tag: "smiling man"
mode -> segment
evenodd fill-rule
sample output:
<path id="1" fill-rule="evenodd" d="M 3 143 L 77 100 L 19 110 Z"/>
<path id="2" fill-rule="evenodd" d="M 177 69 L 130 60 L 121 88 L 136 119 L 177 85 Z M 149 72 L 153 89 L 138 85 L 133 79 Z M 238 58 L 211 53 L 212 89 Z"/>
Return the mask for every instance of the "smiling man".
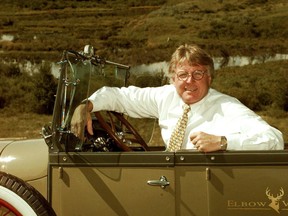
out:
<path id="1" fill-rule="evenodd" d="M 175 151 L 183 149 L 194 149 L 203 152 L 209 152 L 221 150 L 278 150 L 284 148 L 283 138 L 281 132 L 267 124 L 263 119 L 245 106 L 236 99 L 210 88 L 214 72 L 214 64 L 212 58 L 202 49 L 196 45 L 182 45 L 176 49 L 172 56 L 167 76 L 170 77 L 171 84 L 158 87 L 148 88 L 140 88 L 133 86 L 120 88 L 112 87 L 103 87 L 97 91 L 88 98 L 88 105 L 81 104 L 76 108 L 71 121 L 71 131 L 77 136 L 81 136 L 84 126 L 87 126 L 87 131 L 91 134 L 93 133 L 91 116 L 85 114 L 87 109 L 89 113 L 104 110 L 121 112 L 135 118 L 158 118 L 162 136 L 168 151 Z"/>

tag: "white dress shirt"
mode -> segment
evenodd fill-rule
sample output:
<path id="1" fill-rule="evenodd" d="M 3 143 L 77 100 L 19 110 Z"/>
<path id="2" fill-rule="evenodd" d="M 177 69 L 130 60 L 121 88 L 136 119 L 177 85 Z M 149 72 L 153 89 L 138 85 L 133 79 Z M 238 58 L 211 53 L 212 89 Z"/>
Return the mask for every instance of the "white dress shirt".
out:
<path id="1" fill-rule="evenodd" d="M 211 88 L 207 95 L 200 101 L 191 105 L 191 111 L 189 112 L 187 128 L 185 134 L 184 142 L 182 146 L 183 149 L 194 149 L 194 146 L 189 139 L 189 133 L 201 131 L 210 134 L 222 136 L 226 136 L 228 143 L 227 150 L 279 150 L 284 148 L 284 143 L 282 133 L 269 125 L 259 116 L 242 104 L 235 98 L 221 93 Z M 93 104 L 93 112 L 103 110 L 117 111 L 128 115 L 135 118 L 158 118 L 161 131 L 162 137 L 167 147 L 169 140 L 173 130 L 179 118 L 183 112 L 182 108 L 183 102 L 176 90 L 173 84 L 157 87 L 140 88 L 133 86 L 120 88 L 110 87 L 103 87 L 97 91 L 88 98 Z"/>

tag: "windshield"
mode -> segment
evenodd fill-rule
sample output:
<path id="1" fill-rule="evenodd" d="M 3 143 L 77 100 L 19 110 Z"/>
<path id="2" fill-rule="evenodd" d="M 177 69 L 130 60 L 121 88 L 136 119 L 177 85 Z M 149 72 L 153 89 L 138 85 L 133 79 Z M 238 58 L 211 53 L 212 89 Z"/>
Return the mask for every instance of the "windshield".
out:
<path id="1" fill-rule="evenodd" d="M 125 65 L 109 61 L 94 55 L 88 56 L 83 53 L 72 51 L 64 51 L 62 59 L 60 63 L 61 67 L 57 92 L 53 116 L 52 131 L 52 136 L 53 142 L 60 151 L 83 151 L 83 145 L 85 146 L 86 152 L 89 145 L 95 145 L 96 139 L 98 140 L 97 143 L 107 143 L 110 138 L 106 137 L 106 131 L 100 128 L 95 117 L 92 113 L 92 117 L 96 123 L 92 125 L 96 132 L 96 137 L 91 138 L 87 137 L 83 140 L 79 139 L 72 134 L 70 128 L 70 122 L 75 109 L 79 104 L 84 103 L 89 96 L 101 87 L 106 86 L 122 87 L 128 85 L 128 79 L 130 75 L 130 67 Z M 157 120 L 153 119 L 132 119 L 125 116 L 126 119 L 132 124 L 135 129 L 142 137 L 146 143 L 152 143 L 152 145 L 156 145 L 160 133 L 158 127 Z M 110 115 L 105 115 L 104 118 L 115 129 L 115 133 L 119 137 L 123 137 L 122 125 L 118 123 L 116 119 Z M 139 81 L 142 75 L 138 76 L 133 75 L 133 80 L 129 79 L 129 84 L 140 83 L 144 83 Z M 154 133 L 158 134 L 156 139 L 151 135 Z M 105 147 L 104 151 L 110 151 L 109 146 L 107 150 Z M 100 136 L 102 141 L 98 141 Z M 127 132 L 125 136 L 127 141 Z M 89 141 L 90 139 L 94 141 Z"/>

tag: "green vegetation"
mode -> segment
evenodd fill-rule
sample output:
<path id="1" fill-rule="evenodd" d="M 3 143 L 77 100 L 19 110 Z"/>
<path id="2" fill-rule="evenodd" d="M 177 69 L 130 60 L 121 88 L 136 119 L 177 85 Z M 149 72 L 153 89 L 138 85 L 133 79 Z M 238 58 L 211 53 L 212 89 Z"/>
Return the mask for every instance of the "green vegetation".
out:
<path id="1" fill-rule="evenodd" d="M 97 54 L 102 55 L 110 59 L 133 65 L 169 60 L 172 53 L 178 45 L 185 43 L 196 43 L 209 50 L 213 56 L 228 55 L 256 55 L 280 53 L 287 53 L 288 21 L 287 17 L 288 5 L 287 0 L 209 0 L 205 1 L 199 0 L 192 1 L 184 0 L 151 0 L 147 1 L 133 0 L 100 0 L 96 1 L 88 0 L 33 0 L 29 1 L 15 0 L 2 0 L 0 10 L 0 34 L 13 35 L 14 39 L 10 41 L 0 41 L 0 57 L 20 60 L 27 59 L 34 61 L 40 61 L 44 59 L 58 62 L 59 57 L 64 49 L 71 49 L 80 50 L 87 44 L 93 45 L 97 50 Z"/>
<path id="2" fill-rule="evenodd" d="M 33 112 L 41 114 L 50 114 L 53 112 L 54 102 L 54 95 L 56 94 L 57 82 L 54 76 L 51 74 L 50 67 L 47 63 L 42 65 L 39 72 L 34 74 L 30 75 L 25 72 L 21 72 L 19 66 L 14 64 L 8 65 L 2 63 L 0 66 L 0 74 L 1 78 L 0 83 L 0 108 L 1 112 L 5 112 L 9 110 L 20 112 Z"/>
<path id="3" fill-rule="evenodd" d="M 56 88 L 56 81 L 50 72 L 49 62 L 56 62 L 61 59 L 62 51 L 67 49 L 82 50 L 85 44 L 90 44 L 94 46 L 97 54 L 110 60 L 133 66 L 169 60 L 175 48 L 184 43 L 196 43 L 209 51 L 211 55 L 217 57 L 222 56 L 226 57 L 238 55 L 255 56 L 271 56 L 277 53 L 288 53 L 288 21 L 287 17 L 288 5 L 287 0 L 197 0 L 193 1 L 185 0 L 150 0 L 146 1 L 136 0 L 89 0 L 32 0 L 28 1 L 16 0 L 1 0 L 0 14 L 0 102 L 1 130 L 0 137 L 17 136 L 15 132 L 26 128 L 26 132 L 20 132 L 19 136 L 39 137 L 38 132 L 51 116 Z M 224 67 L 217 71 L 213 85 L 216 89 L 236 97 L 246 105 L 257 112 L 270 123 L 276 126 L 283 132 L 286 142 L 288 142 L 288 131 L 287 127 L 288 113 L 288 65 L 287 61 L 282 61 L 242 67 Z M 162 84 L 162 74 L 160 73 L 152 79 L 147 74 L 143 74 L 141 78 L 137 78 L 132 75 L 129 83 L 141 86 Z M 33 74 L 22 71 L 18 63 L 28 60 L 42 65 L 38 73 Z M 2 35 L 10 35 L 12 40 L 1 39 Z M 6 64 L 15 60 L 16 64 Z M 36 133 L 26 134 L 28 130 Z"/>
<path id="4" fill-rule="evenodd" d="M 224 93 L 234 96 L 251 109 L 255 111 L 262 112 L 264 111 L 275 117 L 280 117 L 284 116 L 288 110 L 288 61 L 278 61 L 276 62 L 270 62 L 262 64 L 256 64 L 252 66 L 236 67 L 228 67 L 216 71 L 216 76 L 213 85 L 214 88 Z"/>

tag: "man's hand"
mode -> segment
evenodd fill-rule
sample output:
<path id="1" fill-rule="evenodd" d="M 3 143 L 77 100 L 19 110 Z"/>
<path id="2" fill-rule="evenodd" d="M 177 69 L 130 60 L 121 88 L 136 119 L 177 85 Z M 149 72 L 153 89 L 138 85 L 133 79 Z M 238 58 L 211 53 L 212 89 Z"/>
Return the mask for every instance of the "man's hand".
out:
<path id="1" fill-rule="evenodd" d="M 72 117 L 71 122 L 71 132 L 76 136 L 82 140 L 84 139 L 84 132 L 85 126 L 87 126 L 87 130 L 90 135 L 93 135 L 92 120 L 90 113 L 91 109 L 92 111 L 92 106 L 91 102 L 88 101 L 88 104 L 80 104 L 75 110 Z"/>
<path id="2" fill-rule="evenodd" d="M 202 132 L 195 132 L 190 134 L 190 140 L 197 150 L 203 152 L 210 152 L 217 151 L 221 149 L 221 136 L 218 136 L 209 134 Z"/>

